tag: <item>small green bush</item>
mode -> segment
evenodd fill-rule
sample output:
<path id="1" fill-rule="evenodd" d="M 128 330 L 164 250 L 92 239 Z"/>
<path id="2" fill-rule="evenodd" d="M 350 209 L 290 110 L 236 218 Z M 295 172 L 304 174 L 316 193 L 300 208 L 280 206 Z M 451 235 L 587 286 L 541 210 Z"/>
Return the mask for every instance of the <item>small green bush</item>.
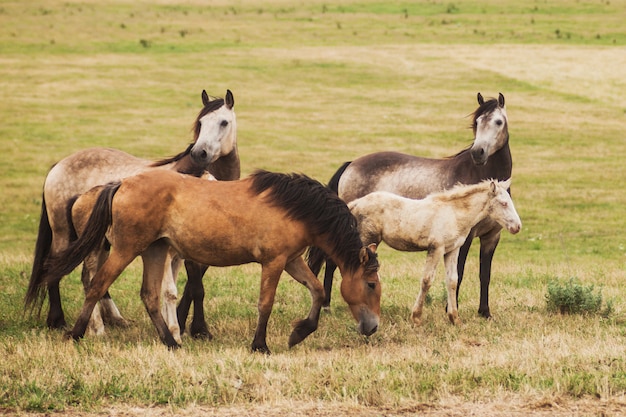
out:
<path id="1" fill-rule="evenodd" d="M 548 282 L 546 298 L 547 306 L 548 311 L 553 313 L 557 312 L 563 314 L 600 314 L 603 316 L 608 317 L 613 310 L 612 302 L 608 301 L 604 310 L 602 310 L 602 295 L 600 290 L 594 292 L 594 285 L 583 286 L 578 279 L 571 278 L 566 283 L 562 284 L 556 280 L 552 280 Z"/>

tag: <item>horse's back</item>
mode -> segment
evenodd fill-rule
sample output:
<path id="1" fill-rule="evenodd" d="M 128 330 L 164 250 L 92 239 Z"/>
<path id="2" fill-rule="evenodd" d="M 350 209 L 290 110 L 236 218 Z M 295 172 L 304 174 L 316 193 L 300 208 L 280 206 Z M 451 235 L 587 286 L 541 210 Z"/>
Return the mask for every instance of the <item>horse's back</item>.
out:
<path id="1" fill-rule="evenodd" d="M 339 196 L 347 202 L 376 191 L 385 191 L 415 199 L 422 198 L 434 191 L 438 191 L 453 185 L 449 169 L 452 159 L 434 159 L 415 156 L 397 152 L 379 152 L 366 155 L 354 160 L 345 170 L 339 181 L 338 192 Z"/>
<path id="2" fill-rule="evenodd" d="M 107 148 L 89 148 L 74 153 L 66 157 L 53 166 L 46 177 L 44 184 L 43 197 L 46 203 L 50 226 L 53 232 L 54 241 L 58 245 L 62 245 L 61 241 L 68 240 L 70 227 L 67 220 L 67 214 L 68 206 L 72 199 L 96 186 L 101 185 L 129 176 L 146 169 L 150 162 L 133 156 L 124 152 Z"/>

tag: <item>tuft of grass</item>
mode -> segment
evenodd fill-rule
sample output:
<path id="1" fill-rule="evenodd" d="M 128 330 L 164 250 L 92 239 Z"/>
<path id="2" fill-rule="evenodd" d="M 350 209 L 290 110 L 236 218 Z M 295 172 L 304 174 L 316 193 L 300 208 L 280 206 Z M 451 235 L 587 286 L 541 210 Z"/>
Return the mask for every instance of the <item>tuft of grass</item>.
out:
<path id="1" fill-rule="evenodd" d="M 561 283 L 556 280 L 552 280 L 548 282 L 546 298 L 548 312 L 557 312 L 561 314 L 599 314 L 607 318 L 612 313 L 613 309 L 612 301 L 607 301 L 606 306 L 603 310 L 602 307 L 603 297 L 600 289 L 596 291 L 593 284 L 585 286 L 576 278 L 570 278 L 567 282 Z"/>

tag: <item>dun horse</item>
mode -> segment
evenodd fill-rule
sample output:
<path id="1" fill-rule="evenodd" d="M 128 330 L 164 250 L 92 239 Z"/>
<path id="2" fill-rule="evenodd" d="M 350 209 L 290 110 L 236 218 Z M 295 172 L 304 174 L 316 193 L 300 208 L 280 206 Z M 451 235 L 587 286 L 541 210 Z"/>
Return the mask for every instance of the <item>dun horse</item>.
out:
<path id="1" fill-rule="evenodd" d="M 174 157 L 156 162 L 140 159 L 119 150 L 96 148 L 79 151 L 58 162 L 48 173 L 44 186 L 40 224 L 31 276 L 25 301 L 27 308 L 38 305 L 40 310 L 47 290 L 49 297 L 49 311 L 46 324 L 52 328 L 62 328 L 66 324 L 62 308 L 58 282 L 52 282 L 46 289 L 43 285 L 43 267 L 47 259 L 64 251 L 75 237 L 75 233 L 68 219 L 68 207 L 75 198 L 95 186 L 118 180 L 142 172 L 164 169 L 200 176 L 207 171 L 219 180 L 234 180 L 240 178 L 240 165 L 236 140 L 236 118 L 233 109 L 235 100 L 229 89 L 224 99 L 210 98 L 204 90 L 201 95 L 203 106 L 194 123 L 194 141 L 187 149 Z M 194 297 L 194 320 L 190 330 L 193 335 L 208 335 L 202 304 L 203 296 L 202 277 L 207 267 L 187 262 L 188 280 L 181 304 L 182 312 L 179 316 L 183 329 L 190 302 L 190 297 Z M 104 330 L 102 319 L 112 324 L 126 324 L 111 298 L 105 293 L 101 303 L 103 317 L 95 310 L 91 326 L 96 334 Z M 83 284 L 87 285 L 106 256 L 106 251 L 103 247 L 83 268 Z M 175 293 L 176 289 L 168 278 L 178 272 L 180 261 L 174 260 L 166 278 L 167 291 Z M 168 321 L 176 321 L 175 309 L 167 312 Z"/>
<path id="2" fill-rule="evenodd" d="M 475 141 L 470 147 L 449 158 L 441 159 L 424 158 L 395 152 L 382 152 L 366 155 L 345 164 L 339 169 L 328 184 L 346 203 L 375 191 L 387 191 L 409 198 L 420 199 L 431 193 L 451 188 L 457 183 L 474 184 L 487 179 L 505 180 L 511 177 L 512 162 L 509 144 L 508 124 L 504 96 L 500 93 L 498 98 L 485 101 L 479 92 L 477 96 L 479 107 L 474 111 L 472 127 Z M 500 238 L 501 227 L 488 217 L 473 227 L 460 251 L 458 261 L 459 280 L 458 291 L 463 275 L 465 263 L 472 240 L 477 236 L 480 240 L 480 302 L 478 311 L 483 317 L 490 318 L 491 314 L 489 306 L 489 289 L 492 259 Z M 326 292 L 325 306 L 329 306 L 335 267 L 330 260 L 326 265 L 324 284 Z M 321 269 L 324 258 L 324 253 L 313 247 L 309 254 L 309 264 L 316 276 Z"/>
<path id="3" fill-rule="evenodd" d="M 446 271 L 447 305 L 447 314 L 453 324 L 459 323 L 456 295 L 458 278 L 457 269 L 459 250 L 465 241 L 472 227 L 488 217 L 513 234 L 519 233 L 521 226 L 521 222 L 507 191 L 510 185 L 510 180 L 503 182 L 488 180 L 472 185 L 458 186 L 448 191 L 431 194 L 422 200 L 414 200 L 383 191 L 374 192 L 350 202 L 348 206 L 357 220 L 359 232 L 363 243 L 377 245 L 382 241 L 398 251 L 428 251 L 420 291 L 412 312 L 412 319 L 417 324 L 421 324 L 422 311 L 425 299 L 435 274 L 439 260 L 443 257 Z"/>
<path id="4" fill-rule="evenodd" d="M 339 267 L 343 277 L 341 292 L 358 324 L 359 333 L 370 335 L 376 332 L 379 323 L 381 290 L 378 274 L 378 261 L 374 252 L 362 244 L 356 228 L 356 222 L 345 203 L 323 185 L 302 175 L 279 174 L 260 171 L 245 179 L 231 182 L 207 181 L 167 171 L 160 171 L 128 178 L 90 191 L 79 198 L 73 206 L 73 220 L 81 236 L 68 249 L 48 262 L 47 281 L 51 285 L 81 262 L 90 251 L 99 247 L 106 236 L 111 245 L 110 254 L 91 282 L 82 311 L 68 337 L 78 339 L 84 336 L 89 317 L 96 303 L 130 262 L 138 255 L 143 257 L 144 269 L 141 297 L 162 341 L 171 348 L 179 346 L 159 311 L 160 288 L 168 247 L 173 247 L 180 257 L 206 265 L 227 266 L 256 262 L 262 265 L 260 293 L 258 305 L 259 318 L 252 346 L 253 351 L 269 352 L 266 342 L 266 329 L 279 279 L 283 270 L 309 289 L 313 303 L 307 318 L 297 322 L 289 339 L 289 347 L 299 343 L 317 328 L 324 295 L 323 286 L 311 272 L 301 255 L 309 245 L 315 245 L 324 250 Z"/>

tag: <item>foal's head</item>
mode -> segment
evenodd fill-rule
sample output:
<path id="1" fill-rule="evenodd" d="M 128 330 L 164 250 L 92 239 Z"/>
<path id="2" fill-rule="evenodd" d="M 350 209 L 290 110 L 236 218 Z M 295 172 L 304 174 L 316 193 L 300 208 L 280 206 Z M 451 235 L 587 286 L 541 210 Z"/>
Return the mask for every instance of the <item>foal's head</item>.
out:
<path id="1" fill-rule="evenodd" d="M 230 90 L 227 90 L 225 99 L 217 98 L 210 98 L 204 90 L 202 93 L 202 101 L 204 106 L 198 115 L 194 127 L 194 143 L 191 149 L 191 157 L 196 164 L 204 166 L 214 162 L 222 156 L 228 155 L 236 148 L 236 117 L 233 109 L 234 105 L 234 99 Z"/>
<path id="2" fill-rule="evenodd" d="M 490 203 L 490 217 L 503 227 L 507 229 L 510 233 L 515 234 L 521 230 L 522 225 L 521 220 L 514 206 L 511 196 L 507 190 L 510 188 L 511 183 L 511 179 L 503 181 L 490 180 L 490 194 L 491 198 Z"/>
<path id="3" fill-rule="evenodd" d="M 478 109 L 473 114 L 473 122 L 474 142 L 470 149 L 470 154 L 473 161 L 476 165 L 482 165 L 486 164 L 488 157 L 504 146 L 508 140 L 508 127 L 504 96 L 500 93 L 498 99 L 493 98 L 486 101 L 479 92 L 477 96 L 479 105 Z"/>

